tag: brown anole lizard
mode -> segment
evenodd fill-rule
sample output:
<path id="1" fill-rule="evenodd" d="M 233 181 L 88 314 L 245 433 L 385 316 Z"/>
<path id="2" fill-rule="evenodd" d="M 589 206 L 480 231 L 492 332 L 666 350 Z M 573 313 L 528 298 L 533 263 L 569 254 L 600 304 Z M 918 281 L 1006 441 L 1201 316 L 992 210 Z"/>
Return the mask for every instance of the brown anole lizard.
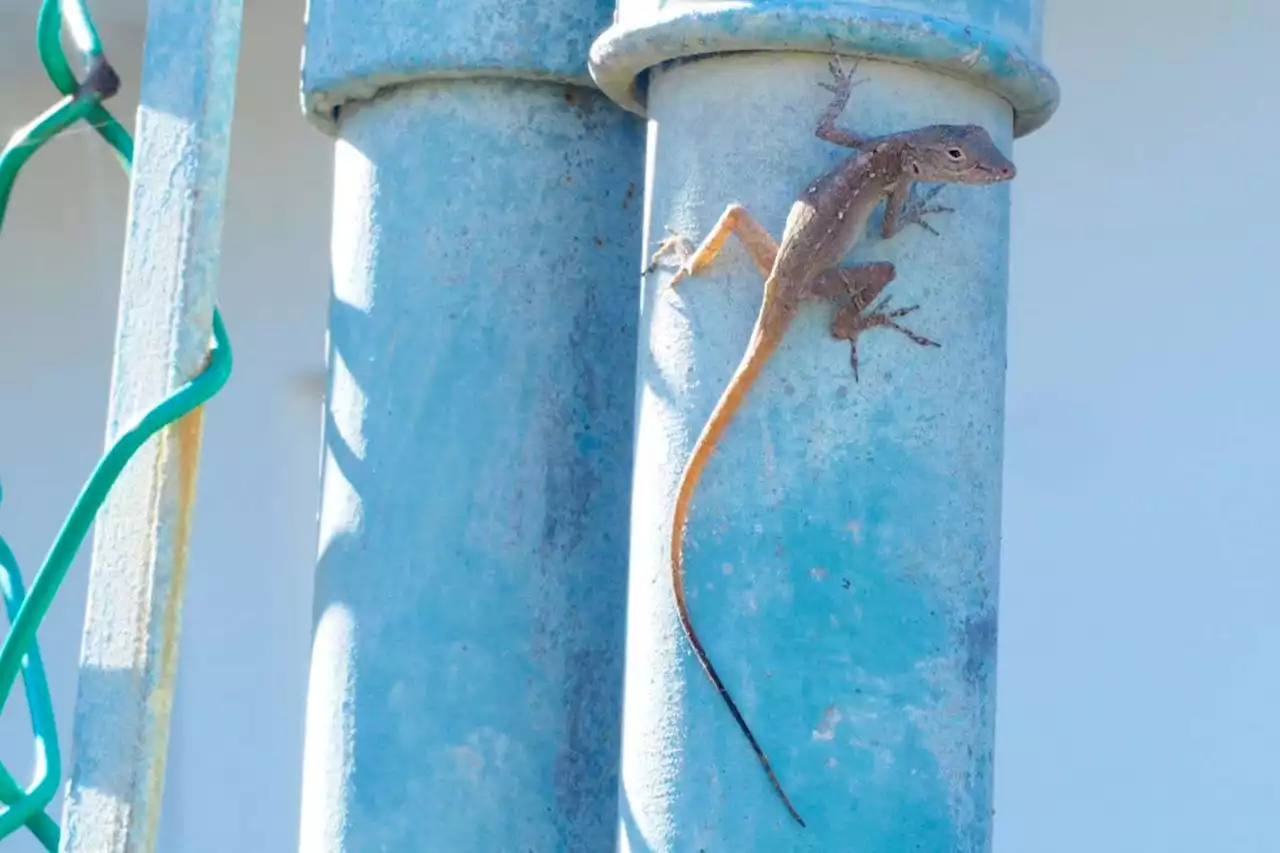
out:
<path id="1" fill-rule="evenodd" d="M 854 151 L 822 176 L 811 182 L 792 205 L 779 243 L 740 205 L 730 205 L 696 251 L 689 255 L 684 238 L 673 234 L 656 250 L 649 270 L 669 251 L 678 251 L 683 260 L 669 285 L 706 268 L 721 251 L 730 233 L 736 235 L 766 279 L 760 309 L 746 352 L 698 438 L 683 471 L 673 509 L 670 556 L 675 601 L 680 623 L 701 665 L 751 745 L 768 778 L 791 815 L 801 826 L 805 825 L 780 784 L 766 756 L 709 659 L 691 624 L 686 600 L 683 566 L 684 530 L 693 491 L 720 437 L 805 301 L 847 299 L 830 324 L 832 336 L 850 341 L 855 381 L 858 369 L 857 340 L 860 333 L 879 326 L 896 330 L 921 346 L 939 346 L 895 322 L 918 305 L 886 312 L 887 298 L 867 313 L 867 309 L 897 274 L 892 263 L 839 264 L 862 236 L 874 209 L 886 200 L 881 236 L 891 238 L 912 222 L 937 235 L 923 215 L 950 212 L 950 208 L 926 205 L 946 183 L 979 185 L 1011 180 L 1017 171 L 981 126 L 940 124 L 876 137 L 865 137 L 834 125 L 848 103 L 856 67 L 847 73 L 836 56 L 830 64 L 834 84 L 821 84 L 835 95 L 815 129 L 816 137 Z M 939 182 L 939 186 L 919 197 L 912 188 L 916 182 Z"/>

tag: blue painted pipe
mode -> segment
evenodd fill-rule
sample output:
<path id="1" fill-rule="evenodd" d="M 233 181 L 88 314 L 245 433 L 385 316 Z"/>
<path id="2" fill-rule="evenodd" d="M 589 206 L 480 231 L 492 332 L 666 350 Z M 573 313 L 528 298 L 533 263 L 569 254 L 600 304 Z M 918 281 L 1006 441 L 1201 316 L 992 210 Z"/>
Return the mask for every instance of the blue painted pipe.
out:
<path id="1" fill-rule="evenodd" d="M 1009 212 L 1009 186 L 949 186 L 935 200 L 953 210 L 929 218 L 938 236 L 915 226 L 886 242 L 875 217 L 850 261 L 892 261 L 891 308 L 920 305 L 899 322 L 942 345 L 929 349 L 886 329 L 871 330 L 859 340 L 860 381 L 854 380 L 848 343 L 830 336 L 831 305 L 807 305 L 729 427 L 695 494 L 684 543 L 689 609 L 709 655 L 807 826 L 793 822 L 679 628 L 671 590 L 670 511 L 686 456 L 745 349 L 761 298 L 762 276 L 733 238 L 711 268 L 668 289 L 673 263 L 647 276 L 642 299 L 619 836 L 628 853 L 741 850 L 986 853 L 990 850 Z M 592 74 L 611 98 L 650 119 L 646 240 L 668 226 L 697 245 L 731 201 L 743 204 L 777 240 L 793 199 L 808 182 L 848 153 L 816 138 L 813 130 L 830 99 L 828 61 L 835 50 L 861 81 L 839 123 L 872 135 L 940 122 L 982 124 L 1007 153 L 1013 137 L 1044 124 L 1059 100 L 1056 83 L 1039 60 L 1040 0 L 897 1 L 873 6 L 847 2 L 660 3 L 655 0 L 622 0 L 616 23 L 592 45 Z"/>
<path id="2" fill-rule="evenodd" d="M 336 138 L 332 287 L 315 632 L 305 746 L 302 851 L 593 851 L 611 848 L 615 834 L 635 363 L 644 125 L 596 91 L 586 69 L 586 49 L 611 12 L 593 2 L 481 0 L 463 4 L 336 0 L 310 4 L 303 89 L 307 111 Z"/>

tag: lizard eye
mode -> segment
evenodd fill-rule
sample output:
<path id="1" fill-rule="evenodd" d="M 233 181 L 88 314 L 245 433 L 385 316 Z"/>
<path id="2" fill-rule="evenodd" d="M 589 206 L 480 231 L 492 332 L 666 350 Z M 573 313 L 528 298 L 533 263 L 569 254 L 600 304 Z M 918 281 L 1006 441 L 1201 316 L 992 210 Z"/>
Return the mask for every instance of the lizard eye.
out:
<path id="1" fill-rule="evenodd" d="M 949 148 L 946 153 L 951 160 L 958 162 L 964 160 L 964 153 L 958 148 Z"/>

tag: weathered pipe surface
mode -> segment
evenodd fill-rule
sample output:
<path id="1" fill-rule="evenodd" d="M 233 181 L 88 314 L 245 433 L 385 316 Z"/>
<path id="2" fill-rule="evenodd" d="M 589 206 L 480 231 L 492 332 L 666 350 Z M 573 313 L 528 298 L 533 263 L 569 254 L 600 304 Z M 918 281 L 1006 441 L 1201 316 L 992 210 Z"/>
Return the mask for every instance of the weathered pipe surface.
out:
<path id="1" fill-rule="evenodd" d="M 303 108 L 323 130 L 336 132 L 334 108 L 409 81 L 489 77 L 563 82 L 594 87 L 585 61 L 592 40 L 610 23 L 614 9 L 614 0 L 388 0 L 309 0 L 305 64 L 302 73 Z"/>
<path id="2" fill-rule="evenodd" d="M 608 8 L 493 3 L 312 2 L 304 77 L 312 109 L 317 101 L 342 105 L 328 129 L 336 134 L 333 272 L 315 629 L 304 763 L 301 850 L 311 853 L 346 851 L 604 851 L 615 839 L 633 415 L 643 162 L 643 123 L 590 87 L 585 65 L 589 40 L 609 19 Z M 519 59 L 485 53 L 484 42 L 513 19 L 522 23 L 508 34 L 528 48 Z M 575 62 L 558 57 L 567 38 L 578 43 Z"/>
<path id="3" fill-rule="evenodd" d="M 1056 109 L 1059 98 L 1058 84 L 1040 59 L 1043 0 L 900 0 L 874 4 L 844 0 L 799 3 L 794 0 L 687 0 L 675 5 L 659 0 L 620 0 L 616 22 L 592 44 L 590 71 L 602 90 L 625 108 L 645 112 L 647 71 L 669 61 L 743 51 L 832 52 L 872 56 L 895 62 L 926 67 L 941 74 L 961 78 L 1001 96 L 1013 106 L 1014 136 L 1025 135 L 1046 123 Z"/>
<path id="4" fill-rule="evenodd" d="M 946 186 L 934 201 L 955 210 L 928 217 L 939 237 L 914 226 L 888 241 L 880 238 L 878 213 L 848 260 L 896 263 L 889 308 L 921 306 L 899 322 L 942 345 L 926 349 L 891 331 L 873 328 L 859 339 L 860 383 L 853 378 L 848 343 L 830 337 L 831 306 L 807 304 L 729 427 L 695 494 L 685 541 L 686 579 L 692 623 L 808 827 L 793 823 L 679 628 L 672 595 L 669 543 L 671 505 L 687 454 L 746 347 L 761 297 L 763 279 L 733 237 L 713 267 L 668 290 L 673 264 L 646 277 L 642 300 L 619 835 L 622 850 L 637 853 L 729 850 L 990 853 L 996 647 L 1010 187 Z M 707 33 L 707 16 L 730 22 L 735 10 L 696 2 L 647 18 L 651 3 L 633 3 L 592 49 L 601 86 L 644 61 L 611 53 L 661 25 L 689 59 L 647 69 L 646 104 L 650 124 L 646 238 L 656 239 L 665 225 L 699 242 L 730 202 L 743 203 L 777 239 L 791 204 L 808 182 L 848 153 L 813 136 L 826 104 L 830 44 L 786 42 L 737 54 Z M 839 124 L 873 135 L 941 122 L 982 124 L 1007 154 L 1015 131 L 1019 92 L 1045 89 L 1043 104 L 1057 102 L 1056 89 L 1033 61 L 1039 39 L 1039 4 L 974 2 L 901 4 L 901 13 L 956 12 L 949 29 L 1023 55 L 1040 79 L 997 86 L 903 61 L 902 43 L 862 44 L 857 86 Z M 741 26 L 768 33 L 768 13 L 787 24 L 817 15 L 813 33 L 845 13 L 836 42 L 858 27 L 873 32 L 879 11 L 843 4 L 748 3 L 735 5 Z"/>
<path id="5" fill-rule="evenodd" d="M 302 850 L 605 850 L 612 841 L 615 816 L 636 331 L 635 284 L 640 197 L 637 123 L 595 91 L 551 85 L 480 81 L 422 83 L 346 113 L 337 148 L 329 377 L 316 599 L 318 608 L 305 761 Z"/>

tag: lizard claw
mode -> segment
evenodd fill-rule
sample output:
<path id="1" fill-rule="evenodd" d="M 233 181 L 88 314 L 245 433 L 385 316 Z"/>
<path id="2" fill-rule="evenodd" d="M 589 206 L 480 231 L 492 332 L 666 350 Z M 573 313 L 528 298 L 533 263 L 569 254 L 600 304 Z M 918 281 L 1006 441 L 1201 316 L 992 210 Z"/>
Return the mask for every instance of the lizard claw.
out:
<path id="1" fill-rule="evenodd" d="M 855 61 L 853 67 L 846 71 L 842 61 L 838 53 L 833 53 L 831 60 L 829 62 L 829 69 L 833 77 L 841 85 L 846 84 L 852 81 L 857 69 L 859 63 Z"/>
<path id="2" fill-rule="evenodd" d="M 665 256 L 674 253 L 679 257 L 681 262 L 680 269 L 672 283 L 688 274 L 686 269 L 691 252 L 688 240 L 667 225 L 666 229 L 668 236 L 662 240 L 651 258 L 649 265 L 643 269 L 642 275 L 648 275 L 657 269 L 660 260 Z"/>
<path id="3" fill-rule="evenodd" d="M 842 102 L 847 101 L 852 88 L 866 81 L 854 79 L 859 64 L 855 62 L 852 68 L 846 71 L 837 53 L 833 55 L 829 63 L 829 70 L 833 79 L 832 83 L 820 82 L 821 87 L 831 92 Z"/>
<path id="4" fill-rule="evenodd" d="M 891 294 L 883 299 L 865 313 L 861 312 L 857 304 L 851 303 L 839 310 L 832 321 L 830 331 L 833 337 L 849 341 L 851 348 L 851 365 L 856 383 L 860 381 L 857 345 L 859 336 L 864 332 L 876 327 L 883 327 L 899 332 L 918 345 L 940 348 L 940 344 L 901 325 L 896 320 L 919 309 L 920 305 L 913 305 L 888 311 L 885 310 L 891 299 Z"/>
<path id="5" fill-rule="evenodd" d="M 918 197 L 918 204 L 923 205 L 930 201 L 934 198 L 945 188 L 945 184 L 938 184 L 933 187 L 922 195 Z M 949 211 L 951 208 L 941 208 Z"/>
<path id="6" fill-rule="evenodd" d="M 910 199 L 903 208 L 901 218 L 903 225 L 910 224 L 916 224 L 938 237 L 939 232 L 923 218 L 929 214 L 947 213 L 954 212 L 953 208 L 941 205 L 929 205 L 928 202 L 941 192 L 945 185 L 939 184 L 922 195 L 917 196 L 913 191 Z"/>

